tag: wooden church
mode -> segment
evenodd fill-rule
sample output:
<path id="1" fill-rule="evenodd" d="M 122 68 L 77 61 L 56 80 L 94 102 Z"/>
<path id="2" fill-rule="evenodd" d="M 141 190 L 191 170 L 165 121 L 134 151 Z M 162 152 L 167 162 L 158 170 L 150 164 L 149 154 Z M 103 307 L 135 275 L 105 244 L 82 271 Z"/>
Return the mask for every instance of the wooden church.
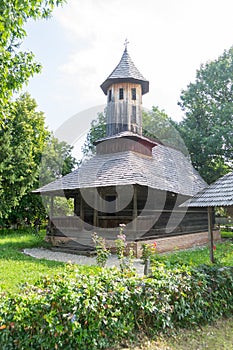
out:
<path id="1" fill-rule="evenodd" d="M 150 139 L 142 135 L 142 96 L 149 92 L 149 81 L 145 79 L 136 67 L 130 57 L 126 46 L 120 61 L 114 70 L 102 84 L 101 88 L 107 97 L 107 128 L 106 137 L 96 142 L 96 155 L 69 174 L 34 191 L 35 193 L 51 197 L 51 209 L 47 234 L 47 238 L 54 246 L 67 251 L 74 251 L 85 252 L 94 249 L 92 235 L 94 231 L 105 238 L 109 247 L 114 247 L 114 241 L 119 233 L 119 224 L 125 224 L 125 232 L 127 240 L 134 249 L 137 256 L 139 256 L 142 242 L 152 242 L 156 239 L 159 252 L 203 243 L 208 241 L 207 231 L 208 227 L 207 213 L 205 208 L 180 208 L 179 205 L 205 187 L 206 184 L 188 160 L 180 151 L 162 144 L 156 140 Z M 56 195 L 74 199 L 74 216 L 57 217 L 53 216 L 53 199 Z"/>

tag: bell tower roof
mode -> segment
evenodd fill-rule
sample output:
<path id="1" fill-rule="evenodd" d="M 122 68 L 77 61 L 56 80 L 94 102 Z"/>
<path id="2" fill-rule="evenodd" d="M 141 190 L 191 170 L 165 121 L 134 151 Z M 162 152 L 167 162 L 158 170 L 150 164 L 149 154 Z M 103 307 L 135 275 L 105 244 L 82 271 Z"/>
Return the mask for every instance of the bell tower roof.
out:
<path id="1" fill-rule="evenodd" d="M 142 94 L 148 93 L 149 89 L 149 81 L 145 79 L 136 67 L 128 53 L 127 46 L 127 44 L 124 51 L 119 63 L 113 71 L 108 77 L 101 85 L 103 91 L 107 96 L 107 91 L 110 86 L 115 83 L 124 82 L 137 83 L 141 85 L 142 90 Z"/>

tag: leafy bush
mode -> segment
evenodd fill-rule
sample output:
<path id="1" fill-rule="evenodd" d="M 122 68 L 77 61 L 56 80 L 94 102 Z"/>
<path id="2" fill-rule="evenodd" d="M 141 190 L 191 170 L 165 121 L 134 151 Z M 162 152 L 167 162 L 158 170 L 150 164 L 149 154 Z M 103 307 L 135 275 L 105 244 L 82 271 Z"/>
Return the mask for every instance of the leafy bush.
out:
<path id="1" fill-rule="evenodd" d="M 97 256 L 96 259 L 98 266 L 103 267 L 105 266 L 108 258 L 111 254 L 110 250 L 106 248 L 106 241 L 103 237 L 99 236 L 98 235 L 97 233 L 93 233 L 92 235 L 92 239 L 95 245 L 96 252 Z"/>
<path id="2" fill-rule="evenodd" d="M 141 278 L 125 274 L 116 269 L 104 269 L 95 275 L 76 275 L 74 267 L 53 279 L 45 278 L 34 286 L 25 286 L 21 293 L 14 297 L 5 296 L 1 298 L 0 307 L 0 341 L 4 350 L 19 349 L 63 349 L 67 350 L 76 349 L 104 349 L 124 339 L 129 339 L 137 331 L 155 335 L 159 332 L 180 327 L 192 327 L 197 324 L 204 324 L 219 317 L 233 314 L 233 267 L 203 266 L 196 268 L 178 266 L 168 269 L 165 264 L 158 262 L 151 278 Z"/>

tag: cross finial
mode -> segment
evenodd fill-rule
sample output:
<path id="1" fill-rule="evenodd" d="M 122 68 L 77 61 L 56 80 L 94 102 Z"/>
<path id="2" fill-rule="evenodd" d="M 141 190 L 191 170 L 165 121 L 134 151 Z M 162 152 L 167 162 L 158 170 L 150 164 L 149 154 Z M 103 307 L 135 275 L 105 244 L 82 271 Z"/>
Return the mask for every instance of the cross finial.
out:
<path id="1" fill-rule="evenodd" d="M 126 51 L 127 50 L 127 46 L 129 43 L 128 39 L 126 38 L 124 43 L 125 47 Z"/>

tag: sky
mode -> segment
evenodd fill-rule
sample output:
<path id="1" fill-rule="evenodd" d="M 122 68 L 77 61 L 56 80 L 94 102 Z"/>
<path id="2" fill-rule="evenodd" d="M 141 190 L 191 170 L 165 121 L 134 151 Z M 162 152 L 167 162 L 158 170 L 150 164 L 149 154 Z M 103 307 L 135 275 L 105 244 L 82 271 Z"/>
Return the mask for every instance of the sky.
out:
<path id="1" fill-rule="evenodd" d="M 195 81 L 195 75 L 201 64 L 217 59 L 225 49 L 229 49 L 233 44 L 233 0 L 227 0 L 89 0 L 67 0 L 67 4 L 54 10 L 52 19 L 47 20 L 31 21 L 26 25 L 27 37 L 23 44 L 23 49 L 34 51 L 37 60 L 44 66 L 41 74 L 33 77 L 25 88 L 36 100 L 40 110 L 44 111 L 49 129 L 55 131 L 62 128 L 71 117 L 93 107 L 106 104 L 106 97 L 100 88 L 101 84 L 113 70 L 119 62 L 124 50 L 124 40 L 129 39 L 128 51 L 135 65 L 146 79 L 150 81 L 150 90 L 143 98 L 143 106 L 150 109 L 154 105 L 164 110 L 173 119 L 178 121 L 182 119 L 183 113 L 177 104 L 182 90 L 187 88 L 188 84 Z"/>

